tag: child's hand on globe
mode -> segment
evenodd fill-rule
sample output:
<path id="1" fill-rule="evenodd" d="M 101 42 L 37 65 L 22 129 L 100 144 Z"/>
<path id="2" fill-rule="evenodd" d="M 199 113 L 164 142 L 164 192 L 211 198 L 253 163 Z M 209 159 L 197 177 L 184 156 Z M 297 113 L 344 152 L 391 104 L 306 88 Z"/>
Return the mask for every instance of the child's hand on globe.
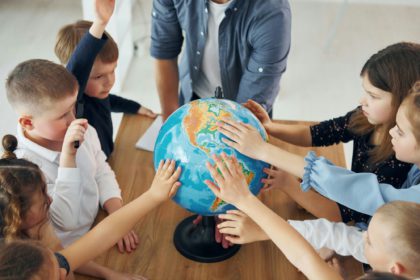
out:
<path id="1" fill-rule="evenodd" d="M 262 124 L 269 134 L 270 132 L 271 134 L 270 130 L 273 124 L 273 123 L 268 114 L 266 110 L 258 103 L 251 99 L 248 99 L 248 101 L 242 104 L 245 107 L 251 111 L 258 119 Z"/>
<path id="2" fill-rule="evenodd" d="M 253 195 L 250 191 L 241 167 L 235 157 L 229 157 L 224 153 L 222 153 L 222 159 L 216 155 L 212 155 L 215 162 L 215 166 L 211 165 L 208 161 L 206 164 L 215 183 L 209 180 L 205 180 L 205 184 L 211 189 L 216 196 L 227 202 L 236 206 L 242 201 L 251 196 L 252 197 Z"/>
<path id="3" fill-rule="evenodd" d="M 241 153 L 252 158 L 257 159 L 261 154 L 262 149 L 266 143 L 263 139 L 259 132 L 251 125 L 226 119 L 218 123 L 218 131 L 230 139 L 223 138 L 222 141 L 229 146 L 235 149 Z"/>
<path id="4" fill-rule="evenodd" d="M 178 180 L 181 173 L 181 167 L 179 166 L 175 169 L 175 160 L 164 160 L 166 161 L 161 160 L 160 162 L 151 186 L 148 192 L 159 202 L 162 202 L 174 196 L 181 184 Z"/>

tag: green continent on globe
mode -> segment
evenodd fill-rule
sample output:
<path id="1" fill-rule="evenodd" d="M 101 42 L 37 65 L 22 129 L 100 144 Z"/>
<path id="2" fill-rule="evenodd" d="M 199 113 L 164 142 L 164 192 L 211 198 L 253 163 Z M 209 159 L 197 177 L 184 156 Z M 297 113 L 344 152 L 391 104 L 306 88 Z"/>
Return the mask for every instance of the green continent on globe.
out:
<path id="1" fill-rule="evenodd" d="M 204 102 L 199 100 L 190 103 L 189 111 L 183 120 L 183 124 L 190 143 L 204 152 L 209 156 L 212 149 L 218 148 L 223 148 L 224 144 L 221 144 L 216 137 L 217 127 L 217 122 L 218 122 L 226 118 L 232 118 L 232 114 L 228 111 L 229 107 L 225 110 L 220 106 L 220 102 L 214 102 L 210 101 Z M 255 175 L 252 171 L 247 169 L 241 161 L 240 164 L 248 185 L 252 181 Z M 215 210 L 226 203 L 224 201 L 216 197 L 212 204 L 211 209 L 213 211 L 217 211 Z M 199 136 L 202 136 L 201 141 L 197 141 Z"/>
<path id="2" fill-rule="evenodd" d="M 187 115 L 183 118 L 183 125 L 190 141 L 192 145 L 197 147 L 209 155 L 211 148 L 220 145 L 214 138 L 217 131 L 217 122 L 225 118 L 231 118 L 232 116 L 230 112 L 220 109 L 220 105 L 215 102 L 208 101 L 204 102 L 199 100 L 190 103 L 191 106 L 189 110 Z M 201 135 L 205 135 L 208 140 L 201 143 L 197 143 L 197 138 Z"/>

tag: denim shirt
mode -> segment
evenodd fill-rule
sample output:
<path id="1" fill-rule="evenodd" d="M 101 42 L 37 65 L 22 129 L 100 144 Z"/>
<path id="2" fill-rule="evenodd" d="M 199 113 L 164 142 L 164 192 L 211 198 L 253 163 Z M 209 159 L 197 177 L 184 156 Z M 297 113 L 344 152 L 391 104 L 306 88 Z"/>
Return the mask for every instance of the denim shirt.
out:
<path id="1" fill-rule="evenodd" d="M 280 77 L 286 69 L 286 62 L 290 47 L 291 33 L 291 14 L 288 0 L 232 0 L 225 12 L 225 17 L 219 26 L 219 60 L 224 97 L 241 103 L 252 99 L 263 105 L 267 111 L 271 111 L 273 103 L 279 91 Z M 199 78 L 202 64 L 202 56 L 206 42 L 209 7 L 208 0 L 154 0 L 152 14 L 151 55 L 157 59 L 176 59 L 180 53 L 185 39 L 184 53 L 179 64 L 179 76 L 181 87 L 181 93 L 180 100 L 181 104 L 191 99 L 193 84 Z"/>

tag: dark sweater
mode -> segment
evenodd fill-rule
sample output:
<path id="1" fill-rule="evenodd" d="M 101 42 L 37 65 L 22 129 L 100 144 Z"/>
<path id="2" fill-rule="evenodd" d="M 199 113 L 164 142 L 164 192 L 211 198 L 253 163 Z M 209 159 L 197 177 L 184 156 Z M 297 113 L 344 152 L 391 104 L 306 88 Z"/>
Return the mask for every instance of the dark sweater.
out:
<path id="1" fill-rule="evenodd" d="M 81 94 L 84 102 L 84 110 L 83 117 L 87 119 L 90 125 L 91 125 L 96 129 L 101 145 L 102 149 L 107 157 L 108 158 L 112 152 L 114 147 L 113 138 L 113 128 L 111 116 L 111 112 L 131 113 L 134 114 L 140 109 L 141 105 L 137 102 L 110 94 L 107 98 L 103 99 L 94 98 L 86 95 L 85 90 L 92 66 L 98 53 L 106 42 L 107 38 L 105 35 L 100 39 L 95 38 L 87 31 L 77 46 L 68 63 L 66 68 L 77 78 L 79 85 L 79 94 Z"/>

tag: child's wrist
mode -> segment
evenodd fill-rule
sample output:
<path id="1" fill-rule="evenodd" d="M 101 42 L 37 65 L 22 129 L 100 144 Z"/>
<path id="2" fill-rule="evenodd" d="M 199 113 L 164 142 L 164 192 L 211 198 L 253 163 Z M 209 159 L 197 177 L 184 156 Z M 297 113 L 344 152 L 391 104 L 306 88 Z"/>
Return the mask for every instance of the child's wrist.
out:
<path id="1" fill-rule="evenodd" d="M 236 203 L 235 204 L 236 207 L 244 212 L 246 212 L 247 207 L 250 205 L 252 205 L 253 201 L 257 198 L 250 192 L 245 196 L 244 196 Z"/>
<path id="2" fill-rule="evenodd" d="M 259 157 L 258 159 L 263 161 L 268 162 L 268 161 L 270 154 L 270 145 L 269 143 L 264 141 L 260 148 L 259 154 L 258 152 Z"/>
<path id="3" fill-rule="evenodd" d="M 61 153 L 60 158 L 60 162 L 59 166 L 61 167 L 65 167 L 72 168 L 76 167 L 75 156 L 75 154 L 65 153 Z"/>
<path id="4" fill-rule="evenodd" d="M 163 201 L 164 203 L 164 199 L 161 198 L 158 194 L 154 193 L 154 191 L 150 189 L 149 190 L 145 192 L 145 194 L 147 197 L 149 199 L 155 204 L 157 205 L 162 203 Z"/>

